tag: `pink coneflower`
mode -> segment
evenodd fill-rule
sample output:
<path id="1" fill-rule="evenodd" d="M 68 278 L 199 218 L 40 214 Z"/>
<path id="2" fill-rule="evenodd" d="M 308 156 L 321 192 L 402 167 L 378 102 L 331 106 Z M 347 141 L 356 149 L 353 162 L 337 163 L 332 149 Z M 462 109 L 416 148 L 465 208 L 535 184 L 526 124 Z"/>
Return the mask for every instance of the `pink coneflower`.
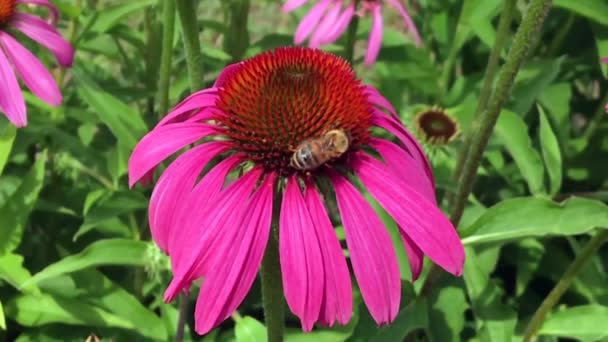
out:
<path id="1" fill-rule="evenodd" d="M 364 61 L 366 65 L 374 63 L 378 55 L 381 46 L 383 26 L 382 9 L 383 0 L 362 0 L 358 12 L 355 7 L 357 3 L 353 0 L 318 0 L 302 20 L 297 28 L 294 39 L 296 44 L 300 44 L 310 37 L 309 46 L 314 48 L 324 45 L 334 43 L 344 32 L 355 15 L 363 16 L 368 14 L 372 15 L 372 26 Z M 384 0 L 398 11 L 405 22 L 406 27 L 411 33 L 417 45 L 421 46 L 421 39 L 413 21 L 405 8 L 399 0 Z M 288 0 L 281 9 L 285 12 L 290 12 L 304 4 L 309 0 Z"/>
<path id="2" fill-rule="evenodd" d="M 400 276 L 396 255 L 388 232 L 362 193 L 359 182 L 399 224 L 403 242 L 409 257 L 414 280 L 420 275 L 424 255 L 455 275 L 461 275 L 464 258 L 463 247 L 454 228 L 437 207 L 434 194 L 434 183 L 428 161 L 418 144 L 400 122 L 393 107 L 373 87 L 362 84 L 346 61 L 334 55 L 314 49 L 290 47 L 263 53 L 243 62 L 229 66 L 221 74 L 213 87 L 196 92 L 177 106 L 150 132 L 137 145 L 129 161 L 129 180 L 131 187 L 170 155 L 193 143 L 198 144 L 175 159 L 159 178 L 150 200 L 149 217 L 153 240 L 170 256 L 174 277 L 165 294 L 165 300 L 170 301 L 182 290 L 188 290 L 194 280 L 203 278 L 196 308 L 196 331 L 203 335 L 230 316 L 242 301 L 257 276 L 273 223 L 278 226 L 280 263 L 286 300 L 292 312 L 301 319 L 303 329 L 309 332 L 315 322 L 330 326 L 337 322 L 346 325 L 352 314 L 352 290 L 347 263 L 328 213 L 328 204 L 335 202 L 345 233 L 353 270 L 365 303 L 378 324 L 390 323 L 397 314 L 400 302 Z M 323 137 L 331 130 L 346 132 L 350 143 L 344 153 L 310 170 L 303 170 L 293 165 L 292 157 L 302 142 Z M 381 128 L 394 136 L 397 142 L 377 137 L 375 128 Z M 273 207 L 280 214 L 273 222 Z"/>
<path id="3" fill-rule="evenodd" d="M 71 46 L 54 27 L 58 19 L 58 11 L 48 0 L 0 0 L 0 109 L 15 126 L 22 127 L 27 125 L 26 107 L 21 89 L 13 69 L 13 67 L 23 82 L 31 91 L 35 95 L 50 105 L 57 106 L 62 102 L 62 96 L 57 85 L 49 71 L 45 67 L 34 55 L 12 37 L 10 30 L 16 29 L 48 49 L 54 54 L 60 65 L 67 67 L 72 65 L 74 52 Z M 48 8 L 49 14 L 48 22 L 36 16 L 19 12 L 16 7 L 20 4 L 40 5 Z"/>

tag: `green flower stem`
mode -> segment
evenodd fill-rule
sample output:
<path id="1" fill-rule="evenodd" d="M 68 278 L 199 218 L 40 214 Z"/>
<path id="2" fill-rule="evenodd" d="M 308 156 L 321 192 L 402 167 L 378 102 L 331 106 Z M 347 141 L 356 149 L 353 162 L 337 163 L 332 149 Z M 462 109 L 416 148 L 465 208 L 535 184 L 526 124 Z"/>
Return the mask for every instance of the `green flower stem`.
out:
<path id="1" fill-rule="evenodd" d="M 202 57 L 199 36 L 199 30 L 196 16 L 197 2 L 194 0 L 175 0 L 178 13 L 180 17 L 183 38 L 186 58 L 191 91 L 196 91 L 203 88 L 203 82 Z"/>
<path id="2" fill-rule="evenodd" d="M 359 18 L 357 15 L 353 16 L 349 25 L 347 31 L 346 39 L 344 47 L 344 57 L 352 66 L 354 59 L 354 51 L 356 40 L 356 36 L 358 28 Z M 355 0 L 355 9 L 359 8 L 358 7 L 359 0 Z"/>
<path id="3" fill-rule="evenodd" d="M 602 229 L 591 239 L 579 253 L 547 297 L 543 301 L 534 314 L 526 329 L 523 341 L 528 342 L 533 339 L 542 325 L 547 315 L 558 302 L 561 297 L 567 290 L 574 280 L 577 274 L 590 259 L 596 254 L 599 249 L 608 239 L 608 229 Z"/>
<path id="4" fill-rule="evenodd" d="M 158 87 L 158 110 L 161 117 L 165 115 L 168 109 L 169 85 L 171 74 L 174 29 L 175 19 L 175 2 L 173 1 L 159 0 L 163 6 L 163 13 L 162 44 L 160 71 Z"/>
<path id="5" fill-rule="evenodd" d="M 268 342 L 278 342 L 283 341 L 284 329 L 284 320 L 285 314 L 281 273 L 280 268 L 278 246 L 278 226 L 274 224 L 266 249 L 261 269 L 262 295 L 266 326 L 268 335 L 267 336 Z"/>
<path id="6" fill-rule="evenodd" d="M 464 164 L 462 175 L 459 179 L 456 194 L 451 213 L 451 219 L 456 227 L 462 216 L 468 197 L 471 192 L 482 156 L 493 130 L 503 105 L 508 98 L 515 78 L 528 53 L 531 46 L 536 40 L 545 19 L 552 4 L 552 0 L 532 0 L 514 37 L 512 45 L 504 65 L 499 73 L 495 91 L 480 119 L 476 121 L 471 129 L 474 135 L 471 141 L 470 152 Z"/>
<path id="7" fill-rule="evenodd" d="M 481 114 L 486 108 L 493 88 L 494 79 L 498 69 L 501 54 L 510 32 L 510 27 L 517 0 L 506 0 L 502 12 L 497 29 L 496 39 L 489 56 L 484 78 L 474 116 L 473 121 L 478 121 Z M 473 131 L 471 129 L 465 137 L 464 142 L 460 150 L 453 178 L 456 183 L 461 176 L 464 165 L 469 153 Z M 450 193 L 450 203 L 454 194 Z"/>

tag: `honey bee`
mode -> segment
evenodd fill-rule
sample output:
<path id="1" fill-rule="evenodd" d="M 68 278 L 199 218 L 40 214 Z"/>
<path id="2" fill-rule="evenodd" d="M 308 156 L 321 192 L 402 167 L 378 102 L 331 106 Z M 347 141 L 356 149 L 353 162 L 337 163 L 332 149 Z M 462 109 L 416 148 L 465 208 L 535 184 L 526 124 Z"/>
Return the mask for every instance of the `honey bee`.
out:
<path id="1" fill-rule="evenodd" d="M 307 171 L 315 169 L 331 160 L 338 158 L 346 152 L 350 145 L 350 136 L 342 129 L 332 129 L 323 134 L 322 136 L 305 140 L 298 145 L 290 160 L 290 166 L 298 170 Z"/>

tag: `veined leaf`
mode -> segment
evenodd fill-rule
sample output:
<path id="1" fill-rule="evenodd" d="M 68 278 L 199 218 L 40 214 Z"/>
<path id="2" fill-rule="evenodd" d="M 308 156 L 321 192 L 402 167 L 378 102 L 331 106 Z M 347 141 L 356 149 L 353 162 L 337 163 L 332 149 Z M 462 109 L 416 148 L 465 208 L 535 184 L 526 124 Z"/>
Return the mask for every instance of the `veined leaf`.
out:
<path id="1" fill-rule="evenodd" d="M 38 282 L 45 279 L 95 266 L 110 265 L 135 266 L 144 266 L 146 263 L 146 254 L 148 246 L 147 242 L 124 239 L 108 239 L 98 241 L 93 243 L 77 254 L 66 257 L 50 265 L 32 277 L 29 281 L 22 285 L 23 286 Z"/>
<path id="2" fill-rule="evenodd" d="M 540 335 L 546 335 L 573 338 L 590 341 L 599 341 L 608 337 L 608 307 L 600 305 L 585 305 L 566 309 L 553 314 L 547 318 L 539 332 Z"/>
<path id="3" fill-rule="evenodd" d="M 548 199 L 542 198 L 525 197 L 506 200 L 490 208 L 473 224 L 462 231 L 463 244 L 474 244 L 491 242 L 500 243 L 530 237 L 539 237 L 553 235 L 576 235 L 586 233 L 597 227 L 608 227 L 608 206 L 600 201 L 588 199 L 573 197 L 561 203 L 556 203 Z"/>

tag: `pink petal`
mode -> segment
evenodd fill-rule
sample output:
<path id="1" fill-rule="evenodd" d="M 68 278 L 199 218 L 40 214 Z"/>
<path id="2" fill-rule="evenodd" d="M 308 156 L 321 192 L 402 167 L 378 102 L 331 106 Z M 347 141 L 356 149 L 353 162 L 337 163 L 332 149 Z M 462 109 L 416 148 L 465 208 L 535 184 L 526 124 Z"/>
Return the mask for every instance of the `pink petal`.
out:
<path id="1" fill-rule="evenodd" d="M 56 7 L 53 5 L 47 0 L 17 0 L 16 3 L 19 4 L 33 4 L 35 5 L 47 7 L 48 11 L 49 11 L 50 21 L 52 25 L 54 25 L 58 22 L 59 18 L 59 13 Z"/>
<path id="2" fill-rule="evenodd" d="M 418 247 L 407 235 L 402 233 L 401 236 L 408 258 L 412 275 L 412 282 L 418 279 L 422 271 L 423 265 L 423 261 L 424 254 Z M 398 228 L 403 231 L 402 227 Z"/>
<path id="3" fill-rule="evenodd" d="M 2 49 L 0 49 L 0 111 L 4 113 L 11 122 L 17 127 L 23 127 L 27 125 L 26 109 L 23 97 L 19 84 L 11 66 Z M 0 35 L 0 40 L 4 40 L 5 34 Z"/>
<path id="4" fill-rule="evenodd" d="M 399 177 L 435 205 L 436 203 L 435 190 L 433 185 L 424 170 L 413 158 L 410 154 L 399 146 L 387 140 L 376 138 L 371 138 L 369 145 L 376 150 L 385 161 L 388 167 L 393 174 Z"/>
<path id="5" fill-rule="evenodd" d="M 324 38 L 321 38 L 320 44 L 329 44 L 334 42 L 344 33 L 351 21 L 355 13 L 355 8 L 354 3 L 351 3 L 342 13 L 335 23 L 331 29 Z"/>
<path id="6" fill-rule="evenodd" d="M 314 48 L 319 47 L 324 38 L 326 38 L 336 24 L 340 13 L 341 7 L 341 3 L 335 3 L 322 18 L 319 23 L 309 42 L 309 47 Z M 326 43 L 334 43 L 331 41 L 327 41 L 326 39 Z"/>
<path id="7" fill-rule="evenodd" d="M 352 313 L 352 290 L 349 272 L 343 252 L 333 226 L 324 207 L 322 200 L 312 182 L 308 182 L 306 186 L 305 197 L 312 221 L 311 227 L 314 228 L 318 237 L 322 254 L 325 279 L 325 285 L 319 321 L 326 326 L 332 326 L 336 320 L 343 325 L 347 324 L 351 317 Z"/>
<path id="8" fill-rule="evenodd" d="M 180 103 L 174 108 L 155 126 L 158 127 L 171 123 L 183 121 L 182 115 L 187 114 L 191 114 L 192 111 L 199 110 L 203 110 L 207 107 L 215 106 L 218 97 L 216 88 L 209 88 L 194 93 Z"/>
<path id="9" fill-rule="evenodd" d="M 197 333 L 205 334 L 230 316 L 237 308 L 243 300 L 251 287 L 259 269 L 269 236 L 272 217 L 273 193 L 276 176 L 272 172 L 266 178 L 252 197 L 241 223 L 233 226 L 226 226 L 218 249 L 219 261 L 209 273 L 202 285 L 196 305 L 195 316 L 196 320 L 195 324 Z"/>
<path id="10" fill-rule="evenodd" d="M 399 121 L 377 110 L 373 110 L 372 117 L 370 121 L 372 125 L 382 128 L 386 130 L 398 138 L 415 160 L 424 168 L 425 172 L 433 185 L 433 188 L 435 185 L 434 178 L 430 164 L 422 148 L 410 132 L 405 129 Z"/>
<path id="11" fill-rule="evenodd" d="M 369 65 L 374 63 L 379 53 L 382 41 L 383 25 L 383 21 L 381 11 L 381 7 L 378 5 L 374 5 L 372 8 L 372 26 L 371 30 L 367 49 L 364 61 L 364 65 Z"/>
<path id="12" fill-rule="evenodd" d="M 57 85 L 52 76 L 41 62 L 30 52 L 9 35 L 0 31 L 0 45 L 2 45 L 8 57 L 12 62 L 21 78 L 28 88 L 38 97 L 50 105 L 57 106 L 62 103 L 62 96 Z"/>
<path id="13" fill-rule="evenodd" d="M 295 176 L 291 176 L 287 182 L 281 207 L 279 223 L 279 251 L 284 290 L 287 303 L 292 312 L 300 318 L 303 330 L 307 332 L 311 330 L 319 315 L 323 297 L 324 279 L 323 260 L 319 243 L 319 238 L 315 232 L 310 229 L 313 223 Z"/>
<path id="14" fill-rule="evenodd" d="M 60 64 L 65 67 L 68 67 L 72 65 L 74 54 L 74 50 L 70 43 L 64 39 L 56 29 L 44 21 L 37 17 L 27 14 L 17 12 L 10 24 L 51 51 L 55 56 Z"/>
<path id="15" fill-rule="evenodd" d="M 308 0 L 289 0 L 282 6 L 281 11 L 284 12 L 290 12 L 300 7 L 305 4 Z"/>
<path id="16" fill-rule="evenodd" d="M 332 0 L 321 0 L 316 4 L 315 4 L 309 12 L 305 16 L 301 21 L 296 30 L 294 37 L 294 44 L 301 44 L 311 33 L 315 28 L 323 15 L 328 6 L 331 4 Z"/>
<path id="17" fill-rule="evenodd" d="M 175 212 L 177 211 L 183 200 L 192 189 L 201 172 L 210 160 L 219 154 L 226 151 L 229 147 L 225 142 L 209 142 L 197 146 L 179 156 L 163 173 L 156 185 L 150 199 L 149 212 L 149 223 L 153 240 L 156 242 L 160 249 L 167 253 L 169 243 L 168 238 L 174 225 Z"/>
<path id="18" fill-rule="evenodd" d="M 420 36 L 414 23 L 407 11 L 403 6 L 399 0 L 387 0 L 391 5 L 397 9 L 402 17 L 406 23 L 407 27 L 413 36 L 417 46 L 419 47 L 423 44 Z"/>
<path id="19" fill-rule="evenodd" d="M 187 233 L 181 244 L 172 246 L 171 253 L 171 259 L 176 258 L 176 262 L 171 261 L 175 266 L 173 270 L 173 278 L 164 295 L 165 302 L 172 301 L 181 290 L 189 288 L 191 282 L 195 279 L 208 274 L 210 270 L 222 256 L 219 248 L 225 239 L 224 232 L 225 227 L 231 227 L 238 226 L 247 208 L 247 203 L 257 181 L 262 173 L 261 169 L 256 168 L 245 174 L 226 189 L 213 198 L 213 205 L 196 213 L 185 229 Z"/>
<path id="20" fill-rule="evenodd" d="M 342 222 L 345 230 L 347 243 L 354 272 L 364 301 L 376 323 L 380 325 L 392 322 L 395 318 L 398 312 L 400 300 L 400 273 L 395 252 L 389 235 L 384 226 L 370 205 L 353 185 L 344 177 L 334 173 L 331 178 L 336 194 L 337 202 Z"/>
<path id="21" fill-rule="evenodd" d="M 145 135 L 139 142 L 132 153 L 129 160 L 129 186 L 131 187 L 143 176 L 166 158 L 180 149 L 198 140 L 215 133 L 216 128 L 207 124 L 195 123 L 175 123 L 156 128 Z"/>
<path id="22" fill-rule="evenodd" d="M 464 261 L 464 249 L 456 231 L 450 222 L 435 205 L 406 183 L 389 171 L 383 163 L 363 153 L 357 153 L 352 160 L 352 166 L 364 185 L 372 195 L 395 220 L 403 230 L 403 234 L 407 235 L 429 258 L 452 274 L 461 275 Z"/>
<path id="23" fill-rule="evenodd" d="M 601 61 L 604 63 L 608 63 L 608 57 L 605 57 L 601 58 Z"/>

